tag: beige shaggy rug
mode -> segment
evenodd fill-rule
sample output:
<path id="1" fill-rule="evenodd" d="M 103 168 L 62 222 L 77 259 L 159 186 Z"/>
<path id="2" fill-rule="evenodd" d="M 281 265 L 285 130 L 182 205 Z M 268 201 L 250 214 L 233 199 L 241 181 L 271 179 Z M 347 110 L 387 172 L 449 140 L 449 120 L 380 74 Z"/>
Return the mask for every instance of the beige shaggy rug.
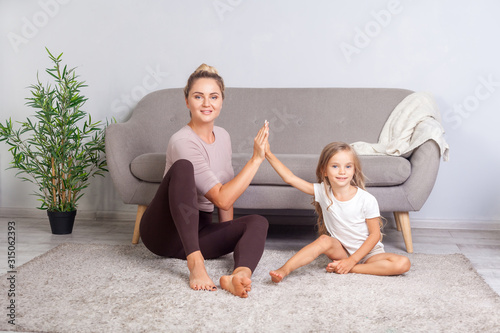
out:
<path id="1" fill-rule="evenodd" d="M 266 250 L 253 278 L 253 289 L 247 299 L 239 299 L 220 289 L 214 292 L 194 291 L 188 287 L 188 273 L 185 260 L 159 258 L 140 245 L 107 246 L 103 245 L 63 244 L 18 268 L 15 287 L 15 326 L 8 323 L 8 318 L 3 314 L 0 329 L 34 332 L 500 332 L 500 298 L 482 279 L 463 255 L 408 255 L 413 264 L 411 270 L 403 276 L 382 277 L 353 274 L 341 275 L 326 273 L 324 269 L 328 261 L 326 257 L 319 258 L 309 266 L 297 270 L 279 284 L 273 284 L 267 272 L 280 266 L 294 253 L 287 251 Z M 232 267 L 231 255 L 219 259 L 207 261 L 207 270 L 218 284 L 218 277 L 231 271 Z M 3 291 L 8 290 L 8 275 L 1 277 Z M 3 292 L 3 311 L 8 313 L 6 292 Z"/>

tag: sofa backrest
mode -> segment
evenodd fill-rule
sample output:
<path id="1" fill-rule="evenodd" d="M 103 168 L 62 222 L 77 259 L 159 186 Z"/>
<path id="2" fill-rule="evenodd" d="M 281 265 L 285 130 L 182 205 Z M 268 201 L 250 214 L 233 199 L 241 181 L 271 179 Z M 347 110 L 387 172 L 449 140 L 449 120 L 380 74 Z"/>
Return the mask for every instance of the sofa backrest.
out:
<path id="1" fill-rule="evenodd" d="M 377 88 L 227 88 L 221 114 L 215 124 L 224 128 L 231 134 L 233 153 L 251 153 L 255 135 L 266 119 L 270 122 L 270 140 L 273 153 L 287 153 L 318 154 L 325 145 L 333 141 L 344 141 L 350 143 L 357 141 L 376 143 L 385 123 L 393 109 L 412 91 L 403 89 Z M 130 122 L 141 127 L 151 152 L 164 152 L 171 135 L 189 122 L 189 115 L 181 87 L 156 91 L 145 96 L 134 109 Z"/>

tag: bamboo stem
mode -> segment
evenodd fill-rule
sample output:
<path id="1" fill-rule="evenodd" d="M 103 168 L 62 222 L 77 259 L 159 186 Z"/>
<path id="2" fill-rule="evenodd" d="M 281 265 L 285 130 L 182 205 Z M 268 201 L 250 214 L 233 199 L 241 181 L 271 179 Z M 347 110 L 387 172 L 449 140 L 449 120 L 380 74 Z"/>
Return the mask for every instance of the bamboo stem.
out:
<path id="1" fill-rule="evenodd" d="M 74 196 L 72 196 L 72 192 L 73 194 L 72 190 L 71 192 L 72 186 L 70 185 L 67 191 L 68 192 L 67 197 L 68 197 L 68 201 L 69 203 L 73 202 Z M 72 164 L 72 157 L 70 157 L 68 163 L 68 168 L 71 168 Z M 71 175 L 71 173 L 68 173 L 66 179 L 70 179 Z"/>
<path id="2" fill-rule="evenodd" d="M 55 185 L 56 187 L 55 172 L 55 164 L 54 157 L 51 158 L 52 170 L 52 180 L 53 188 L 52 186 L 53 200 L 53 204 L 55 207 L 56 203 L 56 190 Z"/>

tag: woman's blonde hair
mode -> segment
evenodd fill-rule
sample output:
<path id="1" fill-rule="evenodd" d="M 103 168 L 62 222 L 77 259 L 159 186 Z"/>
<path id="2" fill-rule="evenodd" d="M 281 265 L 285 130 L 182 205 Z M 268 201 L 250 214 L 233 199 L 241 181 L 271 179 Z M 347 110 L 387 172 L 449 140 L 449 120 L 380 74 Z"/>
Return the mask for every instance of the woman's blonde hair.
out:
<path id="1" fill-rule="evenodd" d="M 342 151 L 348 152 L 352 154 L 354 166 L 354 175 L 351 181 L 351 185 L 365 190 L 365 177 L 362 171 L 361 164 L 358 156 L 354 149 L 349 144 L 342 142 L 333 142 L 324 147 L 320 155 L 316 171 L 317 183 L 324 183 L 324 188 L 328 198 L 330 199 L 330 205 L 334 203 L 329 194 L 331 185 L 325 174 L 329 160 L 338 153 Z M 328 234 L 324 221 L 322 209 L 318 202 L 314 201 L 315 210 L 318 216 L 317 223 L 318 233 L 319 235 Z"/>
<path id="2" fill-rule="evenodd" d="M 203 63 L 191 74 L 184 89 L 184 95 L 187 100 L 190 91 L 195 81 L 201 78 L 209 78 L 214 79 L 217 83 L 221 91 L 222 98 L 224 99 L 224 92 L 225 88 L 223 79 L 218 73 L 215 67 L 207 65 Z"/>

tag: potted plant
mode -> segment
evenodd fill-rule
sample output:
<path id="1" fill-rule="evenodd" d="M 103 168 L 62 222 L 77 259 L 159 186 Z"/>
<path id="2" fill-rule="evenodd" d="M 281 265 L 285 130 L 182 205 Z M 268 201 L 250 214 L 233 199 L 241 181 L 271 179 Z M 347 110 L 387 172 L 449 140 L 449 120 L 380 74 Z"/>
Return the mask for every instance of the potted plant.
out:
<path id="1" fill-rule="evenodd" d="M 21 179 L 35 184 L 39 189 L 35 193 L 41 203 L 39 209 L 46 209 L 53 234 L 70 234 L 72 230 L 78 201 L 83 195 L 83 190 L 88 187 L 91 176 L 102 175 L 107 171 L 104 155 L 104 133 L 105 127 L 100 121 L 92 122 L 91 116 L 81 109 L 87 99 L 80 92 L 81 87 L 86 87 L 85 83 L 79 80 L 74 68 L 61 67 L 62 52 L 57 58 L 46 49 L 55 66 L 46 69 L 46 73 L 55 81 L 53 85 L 43 85 L 37 76 L 37 84 L 30 85 L 31 97 L 27 98 L 26 104 L 35 109 L 34 119 L 28 118 L 23 122 L 19 122 L 20 128 L 14 129 L 11 119 L 0 125 L 0 141 L 5 141 L 10 147 L 9 151 L 13 154 L 10 168 L 18 169 L 17 177 Z"/>

